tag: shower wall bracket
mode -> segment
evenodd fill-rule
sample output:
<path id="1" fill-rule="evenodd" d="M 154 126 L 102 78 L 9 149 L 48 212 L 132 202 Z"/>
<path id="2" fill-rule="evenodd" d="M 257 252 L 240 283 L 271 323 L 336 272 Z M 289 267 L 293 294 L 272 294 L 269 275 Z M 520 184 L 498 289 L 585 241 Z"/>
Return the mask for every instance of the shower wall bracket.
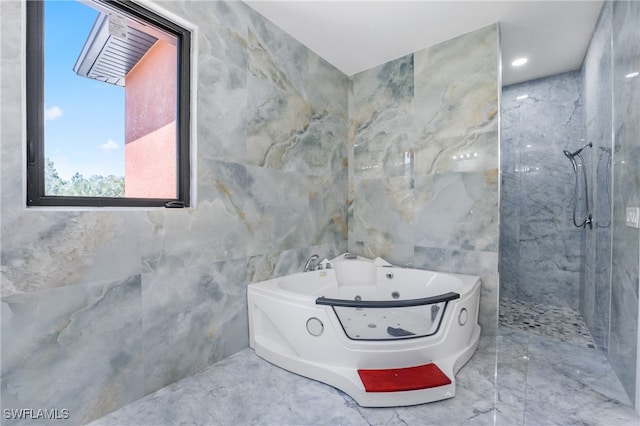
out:
<path id="1" fill-rule="evenodd" d="M 629 227 L 636 228 L 640 228 L 640 207 L 627 207 L 626 210 L 626 226 Z"/>

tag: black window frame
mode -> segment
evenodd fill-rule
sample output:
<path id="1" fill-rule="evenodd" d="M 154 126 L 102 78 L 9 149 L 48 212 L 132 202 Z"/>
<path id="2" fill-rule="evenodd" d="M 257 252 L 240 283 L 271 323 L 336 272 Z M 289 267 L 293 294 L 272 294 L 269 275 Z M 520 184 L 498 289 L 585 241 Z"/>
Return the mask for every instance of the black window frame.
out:
<path id="1" fill-rule="evenodd" d="M 177 82 L 177 116 L 176 120 L 177 178 L 177 197 L 170 199 L 117 197 L 97 197 L 46 195 L 45 190 L 44 113 L 44 0 L 31 0 L 26 2 L 26 19 L 27 23 L 26 46 L 26 82 L 27 186 L 26 206 L 85 207 L 189 207 L 191 203 L 190 195 L 191 187 L 191 160 L 190 156 L 191 138 L 191 80 L 191 31 L 164 17 L 134 2 L 123 0 L 100 0 L 96 2 L 149 23 L 177 37 Z"/>

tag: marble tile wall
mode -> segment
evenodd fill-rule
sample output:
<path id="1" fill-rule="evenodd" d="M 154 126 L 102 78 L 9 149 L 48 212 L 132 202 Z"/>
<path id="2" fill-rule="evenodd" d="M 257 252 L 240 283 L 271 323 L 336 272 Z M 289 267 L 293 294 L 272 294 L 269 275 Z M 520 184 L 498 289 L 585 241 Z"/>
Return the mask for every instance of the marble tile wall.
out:
<path id="1" fill-rule="evenodd" d="M 48 408 L 69 409 L 71 424 L 83 424 L 247 347 L 246 284 L 300 269 L 311 253 L 329 256 L 347 250 L 347 77 L 240 2 L 179 1 L 158 2 L 162 8 L 198 26 L 197 208 L 181 210 L 81 210 L 25 209 L 23 192 L 23 127 L 22 123 L 24 68 L 22 48 L 25 34 L 22 0 L 0 2 L 1 36 L 1 179 L 2 367 L 1 374 L 2 408 Z"/>
<path id="2" fill-rule="evenodd" d="M 512 86 L 503 90 L 501 234 L 501 294 L 510 298 L 547 304 L 558 304 L 580 310 L 599 348 L 604 351 L 630 398 L 636 400 L 637 377 L 639 240 L 638 230 L 626 226 L 625 208 L 639 205 L 638 183 L 640 179 L 637 168 L 628 166 L 640 162 L 640 98 L 637 79 L 625 77 L 631 72 L 640 69 L 638 46 L 640 42 L 640 3 L 623 1 L 605 2 L 595 30 L 581 71 Z M 585 156 L 590 188 L 591 210 L 594 216 L 594 229 L 585 231 L 568 230 L 562 223 L 570 223 L 573 185 L 563 185 L 571 180 L 571 168 L 560 152 L 583 144 L 568 145 L 567 141 L 582 134 L 574 125 L 584 113 L 584 139 L 594 145 Z M 555 158 L 549 159 L 546 153 L 529 151 L 538 147 L 527 139 L 514 141 L 515 134 L 536 140 L 543 136 L 554 145 Z M 545 209 L 534 210 L 526 201 L 532 193 L 545 195 Z M 523 234 L 524 223 L 533 230 L 538 225 L 538 234 Z M 526 163 L 533 160 L 545 164 L 537 174 L 539 165 Z M 529 98 L 518 101 L 514 98 L 527 92 Z M 542 217 L 530 216 L 532 211 Z"/>
<path id="3" fill-rule="evenodd" d="M 502 182 L 501 195 L 500 250 L 501 274 L 500 295 L 512 299 L 578 309 L 583 258 L 582 243 L 586 230 L 574 227 L 572 216 L 575 176 L 571 162 L 563 154 L 563 148 L 572 152 L 584 145 L 584 111 L 582 95 L 582 79 L 579 70 L 506 87 L 503 90 L 501 101 L 502 114 L 501 155 Z M 589 177 L 593 149 L 586 149 L 583 156 Z M 578 207 L 584 204 L 584 189 L 581 184 Z M 579 175 L 582 180 L 582 168 L 578 168 Z M 585 213 L 578 209 L 578 216 Z"/>
<path id="4" fill-rule="evenodd" d="M 586 99 L 586 134 L 597 148 L 592 159 L 594 211 L 597 225 L 586 241 L 585 264 L 585 279 L 580 308 L 598 346 L 605 351 L 612 366 L 631 400 L 637 401 L 638 300 L 640 235 L 637 229 L 626 226 L 626 208 L 640 206 L 640 173 L 636 166 L 640 161 L 640 93 L 638 78 L 626 77 L 631 72 L 640 70 L 639 48 L 640 42 L 640 3 L 629 1 L 605 2 L 585 59 L 583 70 Z"/>
<path id="5" fill-rule="evenodd" d="M 477 274 L 482 277 L 481 320 L 484 334 L 495 334 L 497 321 L 498 249 L 499 210 L 498 205 L 498 27 L 493 25 L 408 55 L 350 77 L 349 85 L 349 204 L 348 217 L 349 251 L 369 257 L 381 256 L 393 263 L 441 271 Z"/>
<path id="6" fill-rule="evenodd" d="M 2 88 L 1 205 L 2 315 L 2 408 L 54 408 L 70 410 L 69 424 L 85 423 L 247 347 L 246 284 L 299 270 L 310 253 L 329 257 L 347 250 L 435 270 L 479 274 L 483 280 L 481 319 L 486 334 L 497 333 L 498 239 L 498 26 L 491 26 L 394 61 L 349 79 L 240 2 L 175 1 L 158 3 L 170 12 L 198 26 L 197 208 L 181 210 L 89 210 L 25 209 L 23 199 L 23 54 L 24 28 L 22 0 L 0 2 L 2 39 L 0 84 Z"/>
<path id="7" fill-rule="evenodd" d="M 585 277 L 581 288 L 580 311 L 591 332 L 596 344 L 607 353 L 609 341 L 611 273 L 612 173 L 612 89 L 611 70 L 612 64 L 611 33 L 612 3 L 606 2 L 603 7 L 586 55 L 582 69 L 585 104 L 585 128 L 587 140 L 593 143 L 594 153 L 592 158 L 591 191 L 594 219 L 594 230 L 586 233 L 585 252 Z"/>
<path id="8" fill-rule="evenodd" d="M 629 1 L 613 2 L 612 22 L 613 34 L 612 40 L 613 121 L 614 142 L 613 151 L 613 189 L 611 291 L 611 308 L 609 352 L 609 359 L 611 363 L 632 401 L 637 401 L 636 397 L 638 328 L 638 300 L 640 235 L 638 229 L 626 226 L 626 207 L 640 207 L 640 170 L 638 166 L 640 162 L 640 77 L 626 77 L 629 73 L 640 70 L 640 26 L 640 3 Z"/>

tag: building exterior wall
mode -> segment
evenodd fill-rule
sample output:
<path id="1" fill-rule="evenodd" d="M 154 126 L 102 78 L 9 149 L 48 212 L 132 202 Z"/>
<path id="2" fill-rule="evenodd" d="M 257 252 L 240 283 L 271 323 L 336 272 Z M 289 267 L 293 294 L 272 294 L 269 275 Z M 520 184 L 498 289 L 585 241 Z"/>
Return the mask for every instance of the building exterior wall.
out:
<path id="1" fill-rule="evenodd" d="M 160 198 L 175 198 L 177 194 L 177 140 L 176 131 L 177 55 L 176 46 L 159 39 L 125 78 L 125 197 Z"/>

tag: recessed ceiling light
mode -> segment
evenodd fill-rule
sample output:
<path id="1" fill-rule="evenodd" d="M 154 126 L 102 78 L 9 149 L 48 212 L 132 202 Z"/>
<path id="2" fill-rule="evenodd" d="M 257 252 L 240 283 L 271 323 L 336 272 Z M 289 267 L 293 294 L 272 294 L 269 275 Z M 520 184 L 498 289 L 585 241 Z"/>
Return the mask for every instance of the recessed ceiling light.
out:
<path id="1" fill-rule="evenodd" d="M 517 96 L 516 99 L 519 100 L 527 99 L 528 98 L 528 94 L 522 94 L 524 95 Z"/>
<path id="2" fill-rule="evenodd" d="M 528 61 L 528 59 L 523 57 L 524 58 L 519 58 L 517 59 L 512 62 L 512 66 L 516 67 L 521 66 L 527 63 Z"/>
<path id="3" fill-rule="evenodd" d="M 640 75 L 640 72 L 633 72 L 628 74 L 624 77 L 629 78 L 633 78 L 639 75 Z"/>

